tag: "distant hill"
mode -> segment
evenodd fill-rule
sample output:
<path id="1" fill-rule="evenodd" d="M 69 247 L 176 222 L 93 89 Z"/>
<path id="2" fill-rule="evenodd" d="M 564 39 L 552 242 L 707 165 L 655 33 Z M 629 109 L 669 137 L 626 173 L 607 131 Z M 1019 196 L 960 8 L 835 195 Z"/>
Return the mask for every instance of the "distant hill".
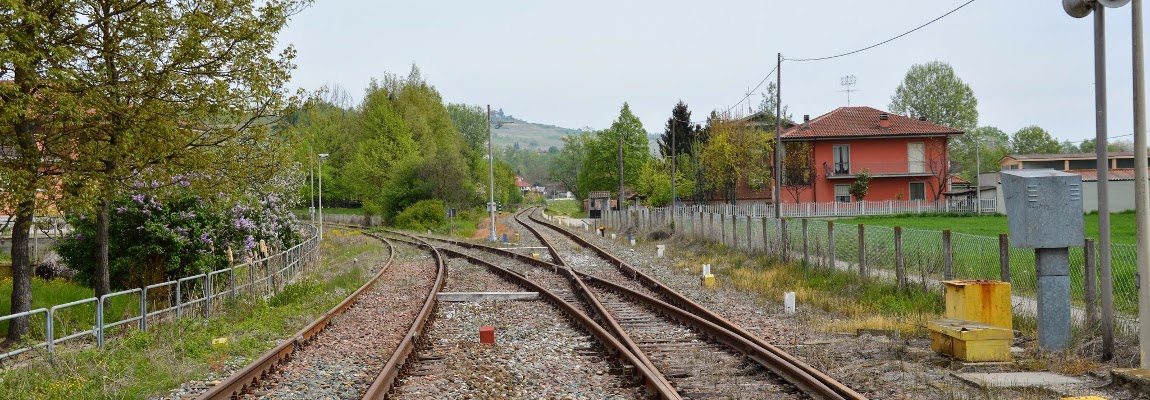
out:
<path id="1" fill-rule="evenodd" d="M 552 125 L 533 123 L 518 119 L 499 110 L 493 112 L 493 123 L 492 127 L 493 145 L 497 147 L 513 146 L 517 143 L 520 149 L 532 150 L 536 149 L 546 151 L 553 146 L 561 149 L 563 146 L 562 137 L 571 134 L 578 133 L 578 130 L 560 127 Z"/>

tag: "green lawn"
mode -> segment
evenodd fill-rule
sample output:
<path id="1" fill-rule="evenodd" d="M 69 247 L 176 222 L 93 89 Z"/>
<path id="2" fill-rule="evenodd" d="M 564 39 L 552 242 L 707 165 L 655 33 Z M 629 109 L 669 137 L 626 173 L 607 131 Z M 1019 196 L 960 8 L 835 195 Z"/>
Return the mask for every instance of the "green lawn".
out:
<path id="1" fill-rule="evenodd" d="M 982 236 L 997 237 L 999 233 L 1009 233 L 1006 215 L 984 215 L 984 216 L 960 214 L 943 214 L 939 215 L 919 214 L 914 215 L 876 216 L 840 220 L 836 222 L 886 226 L 901 226 L 905 228 L 909 228 L 941 231 L 947 229 L 956 232 Z M 1135 232 L 1135 214 L 1131 211 L 1111 214 L 1111 237 L 1113 243 L 1134 244 L 1136 239 Z M 1098 217 L 1096 213 L 1085 215 L 1085 233 L 1088 238 L 1098 238 Z"/>
<path id="2" fill-rule="evenodd" d="M 581 218 L 586 217 L 586 213 L 582 209 L 582 202 L 574 199 L 568 200 L 548 200 L 546 203 L 546 209 L 549 214 Z"/>

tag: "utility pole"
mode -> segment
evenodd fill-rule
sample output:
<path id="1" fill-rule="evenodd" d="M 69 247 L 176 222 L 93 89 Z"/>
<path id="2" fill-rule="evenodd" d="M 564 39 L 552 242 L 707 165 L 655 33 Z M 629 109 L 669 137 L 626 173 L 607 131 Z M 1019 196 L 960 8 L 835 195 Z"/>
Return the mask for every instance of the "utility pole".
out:
<path id="1" fill-rule="evenodd" d="M 617 132 L 619 135 L 619 183 L 618 206 L 620 212 L 623 212 L 624 190 L 624 184 L 623 171 L 624 167 L 623 154 L 623 139 L 622 132 Z M 626 221 L 629 221 L 629 214 L 623 213 L 626 217 Z"/>
<path id="2" fill-rule="evenodd" d="M 676 157 L 677 153 L 676 140 L 676 126 L 678 121 L 675 117 L 673 112 L 672 116 L 671 131 L 671 148 L 670 155 L 672 163 L 671 184 L 671 211 L 672 215 L 671 220 L 671 231 L 674 232 L 675 227 L 674 223 L 675 219 L 675 212 L 677 211 L 676 192 Z"/>
<path id="3" fill-rule="evenodd" d="M 1147 132 L 1145 93 L 1144 48 L 1142 6 L 1142 0 L 1132 0 L 1132 33 L 1133 83 L 1135 170 L 1136 246 L 1136 257 L 1137 269 L 1140 277 L 1150 277 L 1150 223 L 1149 209 L 1150 205 L 1150 187 L 1148 187 Z M 1139 286 L 1139 348 L 1141 369 L 1150 368 L 1150 285 L 1144 283 Z"/>
<path id="4" fill-rule="evenodd" d="M 981 214 L 981 192 L 980 183 L 979 177 L 981 173 L 980 150 L 980 136 L 975 136 L 976 166 L 975 186 L 976 192 L 976 214 Z"/>
<path id="5" fill-rule="evenodd" d="M 491 234 L 489 239 L 493 242 L 497 241 L 496 226 L 495 204 L 494 199 L 493 166 L 492 141 L 491 124 L 491 113 L 490 106 L 488 103 L 487 108 L 487 122 L 488 144 L 489 172 L 489 185 L 490 199 L 488 206 L 491 221 L 490 230 Z"/>
<path id="6" fill-rule="evenodd" d="M 777 63 L 776 110 L 776 128 L 775 135 L 776 135 L 774 168 L 775 170 L 775 181 L 773 194 L 775 206 L 775 219 L 781 219 L 781 186 L 783 182 L 782 160 L 783 152 L 781 113 L 781 64 L 782 58 L 781 53 L 778 53 Z"/>

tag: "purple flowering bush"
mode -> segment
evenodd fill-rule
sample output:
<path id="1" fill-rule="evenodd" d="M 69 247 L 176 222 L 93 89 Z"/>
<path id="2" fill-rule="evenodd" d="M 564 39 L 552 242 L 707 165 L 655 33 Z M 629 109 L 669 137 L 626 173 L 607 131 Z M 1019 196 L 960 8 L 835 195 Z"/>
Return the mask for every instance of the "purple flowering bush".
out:
<path id="1" fill-rule="evenodd" d="M 117 199 L 111 205 L 109 228 L 109 272 L 113 290 L 138 287 L 228 267 L 227 249 L 231 248 L 237 261 L 246 257 L 259 258 L 259 241 L 264 240 L 270 252 L 296 245 L 301 240 L 294 228 L 295 218 L 275 194 L 266 196 L 259 201 L 239 202 L 226 207 L 187 194 L 164 200 L 150 194 L 135 194 Z M 91 286 L 97 269 L 96 217 L 72 214 L 68 219 L 75 232 L 59 241 L 57 250 L 64 262 L 77 271 L 76 279 Z"/>

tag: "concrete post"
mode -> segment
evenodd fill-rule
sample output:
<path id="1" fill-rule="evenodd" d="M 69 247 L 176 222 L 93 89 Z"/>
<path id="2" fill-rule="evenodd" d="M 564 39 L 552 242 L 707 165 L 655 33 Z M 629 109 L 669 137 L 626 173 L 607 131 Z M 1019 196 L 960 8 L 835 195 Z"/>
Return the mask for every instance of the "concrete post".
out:
<path id="1" fill-rule="evenodd" d="M 865 248 L 865 225 L 861 224 L 857 224 L 858 234 L 858 253 L 859 275 L 861 279 L 865 279 L 867 275 L 867 270 Z"/>
<path id="2" fill-rule="evenodd" d="M 749 213 L 746 218 L 747 232 L 747 241 L 748 245 L 747 248 L 748 252 L 753 251 L 753 229 L 752 218 Z"/>
<path id="3" fill-rule="evenodd" d="M 761 217 L 762 230 L 763 234 L 762 233 L 763 245 L 764 253 L 768 254 L 770 253 L 768 224 L 768 220 L 766 216 Z"/>
<path id="4" fill-rule="evenodd" d="M 737 223 L 738 218 L 736 214 L 731 214 L 732 228 L 732 235 L 731 233 L 732 240 L 731 244 L 733 249 L 738 249 L 739 245 Z"/>
<path id="5" fill-rule="evenodd" d="M 802 221 L 803 250 L 803 266 L 809 268 L 810 264 L 809 257 L 809 244 L 808 223 L 808 219 L 804 218 Z"/>
<path id="6" fill-rule="evenodd" d="M 906 285 L 906 274 L 905 267 L 902 244 L 902 230 L 901 226 L 894 226 L 894 242 L 895 254 L 897 287 L 900 292 L 904 290 Z"/>
<path id="7" fill-rule="evenodd" d="M 789 260 L 789 252 L 787 228 L 787 220 L 783 218 L 779 218 L 780 228 L 779 230 L 780 234 L 780 244 L 782 251 L 782 258 L 785 262 Z"/>
<path id="8" fill-rule="evenodd" d="M 1070 342 L 1070 289 L 1069 266 L 1069 248 L 1036 248 L 1035 252 L 1037 272 L 1037 296 L 1038 334 L 1039 346 L 1043 349 L 1049 351 L 1058 351 L 1066 349 Z"/>
<path id="9" fill-rule="evenodd" d="M 837 263 L 835 255 L 834 221 L 827 221 L 828 243 L 828 259 L 830 267 L 832 271 L 837 268 Z"/>

